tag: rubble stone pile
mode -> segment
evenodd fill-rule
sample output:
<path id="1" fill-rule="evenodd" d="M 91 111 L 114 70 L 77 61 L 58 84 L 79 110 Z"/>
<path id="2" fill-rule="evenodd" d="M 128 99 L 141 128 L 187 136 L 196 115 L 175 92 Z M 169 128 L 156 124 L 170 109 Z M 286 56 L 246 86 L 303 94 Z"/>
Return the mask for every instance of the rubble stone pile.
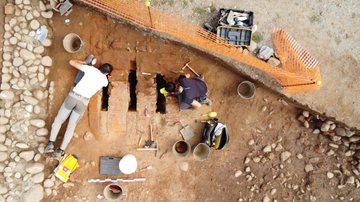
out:
<path id="1" fill-rule="evenodd" d="M 47 194 L 52 191 L 46 190 L 54 184 L 55 179 L 44 181 L 46 172 L 44 172 L 43 155 L 45 145 L 49 131 L 46 126 L 45 119 L 47 115 L 49 104 L 53 98 L 54 88 L 54 84 L 47 79 L 53 65 L 52 58 L 46 55 L 46 47 L 51 46 L 52 29 L 50 25 L 52 24 L 51 18 L 54 13 L 49 5 L 45 5 L 42 1 L 32 0 L 15 0 L 15 4 L 7 3 L 5 7 L 4 41 L 2 53 L 2 70 L 0 93 L 0 182 L 0 201 L 40 201 Z M 47 37 L 40 42 L 37 37 L 42 34 L 41 30 L 48 30 Z M 43 192 L 45 187 L 46 193 Z"/>

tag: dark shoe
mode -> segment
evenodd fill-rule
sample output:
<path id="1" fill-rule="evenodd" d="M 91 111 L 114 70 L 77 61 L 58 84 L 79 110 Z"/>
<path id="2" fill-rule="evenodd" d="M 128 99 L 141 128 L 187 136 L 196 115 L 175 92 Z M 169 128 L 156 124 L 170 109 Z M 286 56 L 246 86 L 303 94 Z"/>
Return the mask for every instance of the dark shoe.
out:
<path id="1" fill-rule="evenodd" d="M 53 159 L 59 161 L 60 157 L 62 157 L 64 155 L 64 151 L 60 149 L 58 149 L 54 152 L 53 157 Z"/>
<path id="2" fill-rule="evenodd" d="M 207 98 L 203 100 L 202 99 L 201 104 L 205 104 L 209 106 L 213 105 L 212 104 L 212 101 L 208 98 Z"/>
<path id="3" fill-rule="evenodd" d="M 51 142 L 49 142 L 46 147 L 44 151 L 44 153 L 50 153 L 54 152 L 54 144 Z"/>

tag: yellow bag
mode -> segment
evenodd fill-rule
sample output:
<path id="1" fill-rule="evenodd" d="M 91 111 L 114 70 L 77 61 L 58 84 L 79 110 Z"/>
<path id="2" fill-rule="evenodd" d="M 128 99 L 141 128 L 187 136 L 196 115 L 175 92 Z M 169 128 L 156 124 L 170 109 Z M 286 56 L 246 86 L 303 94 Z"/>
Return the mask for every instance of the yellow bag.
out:
<path id="1" fill-rule="evenodd" d="M 54 172 L 56 177 L 60 179 L 61 181 L 66 182 L 68 181 L 71 174 L 75 169 L 79 167 L 78 161 L 77 157 L 71 154 L 65 154 L 60 160 L 60 161 L 59 165 L 55 168 Z"/>

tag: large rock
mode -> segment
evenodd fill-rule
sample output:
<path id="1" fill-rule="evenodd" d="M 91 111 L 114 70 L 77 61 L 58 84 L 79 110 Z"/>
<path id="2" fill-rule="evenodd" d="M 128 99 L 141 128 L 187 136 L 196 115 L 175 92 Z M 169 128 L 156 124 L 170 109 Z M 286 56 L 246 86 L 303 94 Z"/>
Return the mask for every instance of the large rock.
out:
<path id="1" fill-rule="evenodd" d="M 47 56 L 44 56 L 41 60 L 41 64 L 44 66 L 50 67 L 51 65 L 52 67 L 52 61 L 51 57 Z"/>
<path id="2" fill-rule="evenodd" d="M 38 29 L 40 26 L 39 20 L 38 22 L 36 19 L 32 20 L 30 23 L 30 27 L 34 30 Z"/>
<path id="3" fill-rule="evenodd" d="M 285 152 L 282 152 L 280 157 L 281 159 L 281 161 L 286 161 L 289 157 L 290 159 L 291 153 L 287 151 L 283 151 Z"/>
<path id="4" fill-rule="evenodd" d="M 28 60 L 34 60 L 36 59 L 35 55 L 31 52 L 25 49 L 21 49 L 20 52 L 20 56 L 22 59 L 27 61 Z"/>
<path id="5" fill-rule="evenodd" d="M 52 18 L 53 14 L 53 12 L 52 11 L 49 11 L 45 12 L 41 12 L 41 16 L 48 19 Z"/>
<path id="6" fill-rule="evenodd" d="M 42 171 L 41 173 L 35 174 L 35 175 L 31 177 L 31 180 L 35 183 L 39 183 L 43 182 L 44 178 L 44 174 Z"/>
<path id="7" fill-rule="evenodd" d="M 8 156 L 7 152 L 0 152 L 0 162 L 5 161 L 8 157 Z"/>
<path id="8" fill-rule="evenodd" d="M 2 182 L 0 185 L 0 194 L 6 194 L 8 192 L 8 188 L 6 186 L 6 184 L 5 186 Z"/>
<path id="9" fill-rule="evenodd" d="M 23 98 L 25 102 L 29 104 L 34 105 L 38 104 L 39 101 L 35 98 L 30 96 L 24 96 Z"/>
<path id="10" fill-rule="evenodd" d="M 38 184 L 31 187 L 28 191 L 23 194 L 23 201 L 26 202 L 38 202 L 42 200 L 44 196 L 44 191 L 42 186 Z"/>
<path id="11" fill-rule="evenodd" d="M 7 100 L 12 100 L 14 97 L 14 92 L 7 90 L 3 91 L 0 93 L 0 99 Z"/>
<path id="12" fill-rule="evenodd" d="M 39 128 L 43 128 L 45 125 L 45 121 L 40 119 L 32 119 L 34 120 L 30 120 L 30 124 L 34 126 Z"/>
<path id="13" fill-rule="evenodd" d="M 8 150 L 7 146 L 3 145 L 4 144 L 0 144 L 0 152 L 4 152 Z"/>
<path id="14" fill-rule="evenodd" d="M 27 165 L 25 169 L 26 171 L 27 172 L 31 174 L 34 174 L 42 172 L 44 169 L 44 165 L 40 163 L 35 163 Z"/>
<path id="15" fill-rule="evenodd" d="M 34 53 L 41 54 L 44 52 L 44 47 L 43 46 L 39 46 L 35 48 L 34 48 L 33 52 L 34 50 Z"/>
<path id="16" fill-rule="evenodd" d="M 35 152 L 33 151 L 26 151 L 22 152 L 18 155 L 26 161 L 31 161 L 33 158 L 35 154 Z"/>
<path id="17" fill-rule="evenodd" d="M 17 57 L 13 59 L 13 64 L 16 68 L 17 67 L 23 64 L 23 62 L 24 62 L 22 58 L 18 57 Z"/>
<path id="18" fill-rule="evenodd" d="M 37 136 L 47 136 L 49 132 L 47 128 L 41 128 L 37 130 L 36 133 Z"/>
<path id="19" fill-rule="evenodd" d="M 54 186 L 54 182 L 50 179 L 48 179 L 44 181 L 44 185 L 42 185 L 46 188 L 48 188 Z"/>

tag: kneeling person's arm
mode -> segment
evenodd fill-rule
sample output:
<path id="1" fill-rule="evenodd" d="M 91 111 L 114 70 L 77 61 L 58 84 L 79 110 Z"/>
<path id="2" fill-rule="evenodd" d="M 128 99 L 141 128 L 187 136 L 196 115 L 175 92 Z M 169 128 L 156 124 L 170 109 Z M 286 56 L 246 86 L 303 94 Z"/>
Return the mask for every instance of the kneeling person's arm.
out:
<path id="1" fill-rule="evenodd" d="M 198 108 L 201 107 L 201 103 L 197 102 L 199 101 L 193 100 L 191 104 L 194 108 Z"/>

